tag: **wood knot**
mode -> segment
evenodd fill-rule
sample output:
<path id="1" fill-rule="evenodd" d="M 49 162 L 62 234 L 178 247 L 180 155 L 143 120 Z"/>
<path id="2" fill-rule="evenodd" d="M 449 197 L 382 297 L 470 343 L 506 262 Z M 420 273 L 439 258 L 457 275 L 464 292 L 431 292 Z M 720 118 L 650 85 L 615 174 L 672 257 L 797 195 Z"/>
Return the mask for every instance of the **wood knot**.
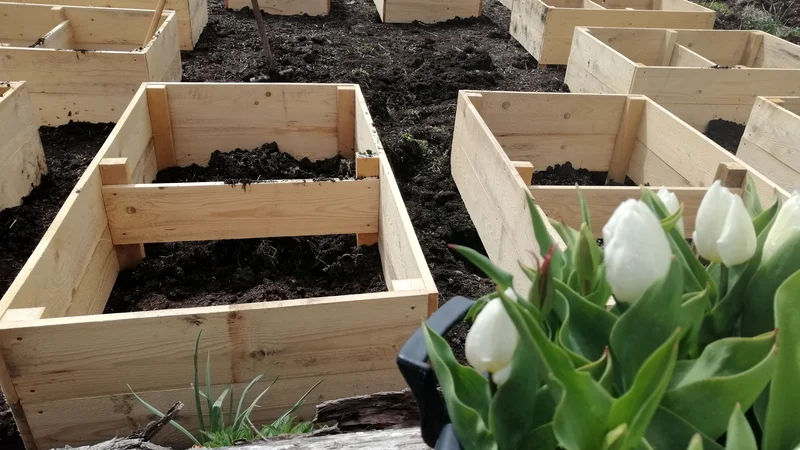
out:
<path id="1" fill-rule="evenodd" d="M 257 349 L 259 350 L 252 351 L 249 355 L 251 359 L 259 361 L 263 361 L 266 357 L 266 351 L 262 349 Z"/>

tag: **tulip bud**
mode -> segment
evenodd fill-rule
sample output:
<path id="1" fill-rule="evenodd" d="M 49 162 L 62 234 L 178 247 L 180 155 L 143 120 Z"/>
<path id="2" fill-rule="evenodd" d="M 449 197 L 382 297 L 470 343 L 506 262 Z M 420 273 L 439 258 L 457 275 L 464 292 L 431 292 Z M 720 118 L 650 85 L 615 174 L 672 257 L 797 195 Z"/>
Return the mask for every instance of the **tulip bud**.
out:
<path id="1" fill-rule="evenodd" d="M 655 214 L 640 200 L 629 199 L 622 203 L 612 215 L 603 230 L 605 254 L 606 277 L 617 302 L 634 303 L 657 280 L 668 272 L 672 256 L 669 242 Z"/>
<path id="2" fill-rule="evenodd" d="M 762 260 L 765 261 L 769 259 L 786 243 L 800 232 L 800 191 L 795 191 L 788 200 L 781 208 L 777 215 L 774 223 L 766 239 L 763 250 Z"/>
<path id="3" fill-rule="evenodd" d="M 671 192 L 664 187 L 661 187 L 657 193 L 657 195 L 662 202 L 666 207 L 669 214 L 673 214 L 680 209 L 680 203 L 675 193 Z M 680 232 L 683 237 L 685 235 L 684 220 L 681 216 L 676 226 Z"/>
<path id="4" fill-rule="evenodd" d="M 752 221 L 741 198 L 732 193 L 726 188 L 722 187 L 719 181 L 715 181 L 709 189 L 701 202 L 697 215 L 693 240 L 700 256 L 711 262 L 721 262 L 728 266 L 741 264 L 749 260 L 756 251 L 757 243 L 757 238 Z"/>
<path id="5" fill-rule="evenodd" d="M 503 372 L 511 363 L 518 341 L 518 335 L 514 324 L 504 307 L 502 302 L 498 297 L 489 301 L 477 317 L 466 337 L 465 346 L 465 353 L 468 361 L 478 372 L 488 372 L 495 375 L 494 380 L 498 385 L 507 380 L 510 373 L 510 368 Z"/>

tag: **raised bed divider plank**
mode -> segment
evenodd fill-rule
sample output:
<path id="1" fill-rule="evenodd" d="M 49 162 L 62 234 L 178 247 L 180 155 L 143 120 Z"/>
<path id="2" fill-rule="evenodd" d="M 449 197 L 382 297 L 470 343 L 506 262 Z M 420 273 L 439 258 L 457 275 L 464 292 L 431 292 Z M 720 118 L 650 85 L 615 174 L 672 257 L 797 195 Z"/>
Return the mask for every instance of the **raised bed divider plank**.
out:
<path id="1" fill-rule="evenodd" d="M 573 36 L 573 31 L 576 26 L 657 28 L 713 29 L 716 16 L 714 11 L 687 0 L 600 0 L 596 2 L 589 0 L 513 0 L 510 33 L 541 65 L 554 64 L 562 65 L 567 63 Z"/>
<path id="2" fill-rule="evenodd" d="M 478 17 L 482 15 L 482 0 L 373 0 L 382 21 L 386 23 L 409 23 L 415 21 L 426 23 L 435 23 L 457 18 L 463 18 Z"/>
<path id="3" fill-rule="evenodd" d="M 800 190 L 800 97 L 767 98 L 759 96 L 754 105 L 736 155 L 745 162 L 761 172 L 787 191 Z"/>
<path id="4" fill-rule="evenodd" d="M 301 15 L 306 14 L 310 16 L 328 15 L 330 11 L 330 0 L 258 0 L 259 7 L 263 12 L 274 15 Z M 238 10 L 252 7 L 251 0 L 224 0 L 225 7 L 228 8 Z"/>
<path id="5" fill-rule="evenodd" d="M 149 413 L 130 395 L 128 384 L 157 408 L 167 408 L 177 400 L 192 404 L 191 376 L 194 336 L 203 329 L 202 348 L 211 352 L 212 377 L 219 391 L 232 383 L 239 393 L 252 378 L 263 372 L 282 377 L 272 388 L 267 402 L 253 413 L 257 424 L 279 417 L 313 384 L 324 379 L 299 413 L 309 419 L 317 401 L 403 388 L 403 382 L 395 365 L 397 349 L 437 305 L 438 295 L 389 165 L 371 122 L 360 88 L 352 85 L 169 83 L 142 85 L 110 136 L 76 186 L 33 255 L 0 302 L 0 380 L 29 450 L 96 442 L 114 435 L 126 435 L 149 420 Z M 101 315 L 121 267 L 128 264 L 118 256 L 118 248 L 145 242 L 196 239 L 245 238 L 282 235 L 377 232 L 387 292 L 238 305 Z M 172 129 L 175 164 L 187 165 L 208 159 L 212 151 L 254 147 L 273 141 L 295 157 L 324 158 L 338 154 L 341 142 L 353 142 L 352 155 L 357 149 L 377 160 L 378 176 L 352 180 L 271 182 L 243 186 L 214 183 L 151 184 L 158 170 L 157 151 L 158 130 Z M 354 93 L 353 126 L 340 131 L 339 88 Z M 160 444 L 186 447 L 185 437 L 173 430 L 158 435 Z M 179 421 L 192 430 L 196 425 L 193 408 L 185 408 Z M 154 114 L 149 108 L 168 108 L 169 114 Z M 111 185 L 109 181 L 128 178 L 129 182 Z M 222 214 L 229 223 L 208 218 Z M 152 120 L 170 120 L 169 128 Z M 273 217 L 261 217 L 265 207 Z"/>
<path id="6" fill-rule="evenodd" d="M 490 258 L 504 269 L 513 272 L 520 289 L 527 288 L 527 278 L 518 273 L 518 262 L 535 265 L 534 252 L 540 252 L 533 237 L 523 195 L 532 195 L 538 206 L 549 218 L 561 221 L 576 229 L 580 227 L 581 215 L 575 186 L 538 186 L 533 173 L 533 185 L 527 186 L 526 175 L 519 172 L 520 162 L 527 161 L 538 170 L 544 170 L 549 166 L 571 162 L 574 167 L 626 176 L 638 184 L 649 183 L 651 190 L 666 186 L 675 193 L 684 205 L 686 236 L 692 233 L 697 209 L 709 185 L 719 177 L 741 195 L 745 174 L 754 183 L 762 201 L 768 204 L 789 194 L 652 101 L 641 96 L 461 91 L 459 99 L 450 167 L 456 184 Z M 580 189 L 590 208 L 593 230 L 597 236 L 613 212 L 626 198 L 640 198 L 640 188 L 635 186 L 585 186 Z"/>
<path id="7" fill-rule="evenodd" d="M 771 35 L 758 31 L 701 30 L 668 30 L 617 28 L 597 28 L 577 27 L 574 32 L 574 39 L 565 78 L 571 92 L 582 93 L 634 94 L 645 95 L 700 131 L 705 131 L 710 120 L 721 119 L 742 123 L 746 122 L 757 96 L 788 96 L 800 94 L 800 47 Z M 663 45 L 672 39 L 672 45 Z"/>
<path id="8" fill-rule="evenodd" d="M 22 198 L 28 195 L 41 182 L 41 177 L 47 173 L 45 157 L 28 91 L 25 82 L 14 82 L 10 83 L 0 83 L 0 210 L 20 205 Z"/>
<path id="9" fill-rule="evenodd" d="M 0 79 L 25 80 L 39 125 L 55 126 L 65 124 L 71 120 L 90 122 L 114 122 L 118 120 L 142 82 L 153 81 L 180 81 L 182 72 L 175 13 L 170 11 L 163 13 L 159 28 L 147 47 L 140 48 L 154 11 L 13 3 L 0 3 L 0 42 L 8 42 L 10 46 L 0 48 Z"/>

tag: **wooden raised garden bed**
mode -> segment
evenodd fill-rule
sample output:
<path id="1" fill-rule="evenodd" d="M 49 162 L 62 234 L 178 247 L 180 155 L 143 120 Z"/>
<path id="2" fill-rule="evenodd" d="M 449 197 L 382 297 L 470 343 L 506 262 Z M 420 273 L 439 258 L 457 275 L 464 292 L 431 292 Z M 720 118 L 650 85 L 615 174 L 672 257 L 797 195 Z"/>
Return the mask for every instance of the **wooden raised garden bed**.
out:
<path id="1" fill-rule="evenodd" d="M 312 16 L 327 15 L 330 11 L 330 0 L 258 0 L 259 7 L 264 12 L 275 15 L 299 15 L 306 14 Z M 252 4 L 251 0 L 224 0 L 225 7 L 235 9 L 252 8 Z"/>
<path id="2" fill-rule="evenodd" d="M 758 31 L 690 30 L 666 30 L 580 27 L 576 29 L 565 80 L 571 92 L 598 93 L 641 94 L 647 96 L 699 130 L 705 131 L 710 120 L 721 119 L 742 123 L 746 121 L 757 96 L 800 95 L 800 47 L 766 33 Z"/>
<path id="3" fill-rule="evenodd" d="M 76 186 L 27 264 L 0 303 L 0 381 L 29 450 L 102 441 L 115 434 L 125 435 L 148 419 L 147 411 L 129 394 L 128 384 L 159 409 L 178 401 L 194 404 L 190 387 L 194 339 L 202 329 L 202 349 L 209 350 L 216 393 L 233 382 L 236 392 L 262 371 L 281 378 L 253 415 L 257 424 L 278 417 L 318 380 L 325 379 L 300 411 L 307 418 L 317 401 L 402 388 L 403 382 L 394 362 L 399 347 L 437 305 L 438 294 L 360 91 L 356 85 L 174 83 L 143 85 L 99 153 Z M 141 243 L 357 233 L 361 244 L 378 243 L 386 292 L 248 304 L 101 315 L 121 267 L 133 266 L 143 255 Z M 212 151 L 254 147 L 273 140 L 289 155 L 319 159 L 340 154 L 356 158 L 356 180 L 297 180 L 239 185 L 213 183 L 150 184 L 159 169 L 207 162 Z M 171 430 L 159 436 L 164 444 L 188 443 Z M 181 411 L 182 422 L 192 430 L 195 425 L 193 406 Z"/>
<path id="4" fill-rule="evenodd" d="M 780 186 L 788 191 L 800 189 L 800 97 L 767 98 L 758 97 L 748 120 L 746 129 L 739 146 L 737 156 Z"/>
<path id="5" fill-rule="evenodd" d="M 165 11 L 155 35 L 145 48 L 141 47 L 153 15 L 153 11 L 12 3 L 0 3 L 0 80 L 25 80 L 40 125 L 61 125 L 71 120 L 89 122 L 117 122 L 141 83 L 149 81 L 180 81 L 182 72 L 175 13 Z"/>
<path id="6" fill-rule="evenodd" d="M 21 199 L 29 194 L 33 188 L 39 185 L 42 175 L 47 173 L 44 151 L 41 143 L 28 92 L 24 82 L 0 83 L 0 210 L 20 205 Z"/>
<path id="7" fill-rule="evenodd" d="M 576 26 L 666 28 L 705 29 L 713 28 L 716 15 L 714 11 L 687 0 L 599 0 L 595 2 L 591 0 L 513 0 L 510 34 L 543 65 L 552 64 L 567 64 L 573 37 L 573 31 Z"/>
<path id="8" fill-rule="evenodd" d="M 415 21 L 426 23 L 433 23 L 458 18 L 478 17 L 482 15 L 482 0 L 373 0 L 383 23 L 409 23 Z"/>
<path id="9" fill-rule="evenodd" d="M 207 0 L 166 0 L 165 9 L 175 11 L 178 29 L 178 34 L 181 50 L 192 50 L 199 38 L 208 21 L 208 7 Z M 149 0 L 58 0 L 59 5 L 100 7 L 105 8 L 116 8 L 152 10 L 156 5 L 157 1 Z M 25 3 L 42 4 L 52 3 L 53 0 L 26 0 Z M 140 39 L 144 40 L 144 33 Z"/>
<path id="10" fill-rule="evenodd" d="M 746 176 L 754 182 L 763 202 L 773 202 L 776 193 L 786 199 L 787 193 L 653 101 L 641 96 L 461 91 L 459 97 L 451 159 L 453 177 L 490 258 L 508 270 L 519 272 L 517 261 L 535 266 L 534 256 L 528 249 L 536 249 L 523 196 L 530 194 L 548 217 L 579 229 L 581 217 L 575 186 L 537 185 L 537 174 L 551 166 L 570 162 L 577 168 L 607 173 L 611 180 L 624 183 L 627 176 L 629 186 L 585 186 L 580 189 L 590 208 L 593 231 L 599 236 L 602 228 L 618 205 L 627 198 L 638 198 L 640 188 L 634 184 L 649 184 L 653 190 L 665 186 L 674 191 L 684 205 L 685 230 L 688 237 L 692 233 L 699 204 L 708 186 L 717 178 L 740 193 Z"/>

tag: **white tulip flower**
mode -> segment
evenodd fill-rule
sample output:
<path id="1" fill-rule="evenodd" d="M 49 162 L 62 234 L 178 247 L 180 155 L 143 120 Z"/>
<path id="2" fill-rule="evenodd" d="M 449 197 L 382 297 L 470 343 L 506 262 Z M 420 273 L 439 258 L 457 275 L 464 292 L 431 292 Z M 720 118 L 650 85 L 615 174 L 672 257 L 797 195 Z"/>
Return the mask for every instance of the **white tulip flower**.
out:
<path id="1" fill-rule="evenodd" d="M 786 203 L 782 206 L 768 235 L 764 245 L 762 260 L 765 261 L 769 259 L 786 243 L 794 236 L 800 233 L 800 191 L 795 191 Z"/>
<path id="2" fill-rule="evenodd" d="M 732 193 L 729 189 L 722 187 L 718 179 L 711 186 L 701 202 L 697 215 L 693 240 L 700 256 L 711 262 L 721 262 L 728 266 L 741 264 L 749 260 L 756 251 L 757 243 L 757 238 L 752 221 L 741 198 Z"/>
<path id="3" fill-rule="evenodd" d="M 604 245 L 604 259 L 606 267 L 606 278 L 617 301 L 632 304 L 657 280 L 668 272 L 672 257 L 670 245 L 658 219 L 645 203 L 639 200 L 629 199 L 622 203 L 613 214 L 603 229 Z"/>
<path id="4" fill-rule="evenodd" d="M 465 353 L 468 361 L 478 372 L 488 372 L 493 375 L 493 380 L 497 385 L 506 382 L 510 374 L 510 366 L 519 338 L 514 324 L 504 307 L 502 302 L 498 297 L 489 301 L 478 315 L 466 337 L 465 346 Z"/>
<path id="5" fill-rule="evenodd" d="M 671 192 L 664 187 L 662 187 L 658 190 L 657 195 L 664 204 L 669 214 L 673 214 L 680 209 L 680 203 L 678 198 L 675 193 Z M 685 234 L 684 220 L 682 216 L 676 224 L 676 226 L 683 237 Z"/>

